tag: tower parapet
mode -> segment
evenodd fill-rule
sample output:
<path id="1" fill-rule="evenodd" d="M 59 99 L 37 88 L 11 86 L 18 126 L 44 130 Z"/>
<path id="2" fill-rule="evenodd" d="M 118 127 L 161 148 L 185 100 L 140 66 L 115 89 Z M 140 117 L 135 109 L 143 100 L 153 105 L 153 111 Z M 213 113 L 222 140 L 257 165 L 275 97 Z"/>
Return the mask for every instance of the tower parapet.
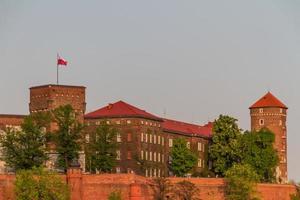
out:
<path id="1" fill-rule="evenodd" d="M 288 108 L 278 99 L 272 94 L 269 92 L 265 95 L 251 106 L 250 105 L 251 126 L 251 130 L 257 131 L 263 128 L 267 128 L 275 134 L 275 138 L 274 147 L 277 151 L 279 160 L 279 163 L 276 169 L 276 176 L 277 182 L 282 183 L 287 183 L 288 179 L 287 168 L 287 126 L 286 128 L 287 110 Z"/>

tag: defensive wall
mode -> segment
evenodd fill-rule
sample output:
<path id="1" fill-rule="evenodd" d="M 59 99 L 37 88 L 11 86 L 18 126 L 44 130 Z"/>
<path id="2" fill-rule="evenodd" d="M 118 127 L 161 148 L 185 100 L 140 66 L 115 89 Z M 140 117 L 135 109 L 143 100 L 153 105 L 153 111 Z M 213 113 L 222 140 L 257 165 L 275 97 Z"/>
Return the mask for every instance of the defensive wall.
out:
<path id="1" fill-rule="evenodd" d="M 120 190 L 123 200 L 154 200 L 153 195 L 153 183 L 151 179 L 133 174 L 100 174 L 94 175 L 86 174 L 82 174 L 80 169 L 70 169 L 66 175 L 62 175 L 62 179 L 66 181 L 69 185 L 71 190 L 71 200 L 106 200 L 111 192 Z M 173 184 L 185 180 L 192 182 L 199 188 L 199 199 L 204 200 L 224 200 L 224 189 L 225 183 L 224 179 L 216 178 L 169 178 L 171 184 Z M 261 199 L 266 200 L 290 200 L 290 195 L 295 193 L 296 189 L 293 185 L 283 184 L 258 184 L 257 190 L 260 194 Z M 0 175 L 0 200 L 14 200 L 14 185 L 15 175 Z"/>

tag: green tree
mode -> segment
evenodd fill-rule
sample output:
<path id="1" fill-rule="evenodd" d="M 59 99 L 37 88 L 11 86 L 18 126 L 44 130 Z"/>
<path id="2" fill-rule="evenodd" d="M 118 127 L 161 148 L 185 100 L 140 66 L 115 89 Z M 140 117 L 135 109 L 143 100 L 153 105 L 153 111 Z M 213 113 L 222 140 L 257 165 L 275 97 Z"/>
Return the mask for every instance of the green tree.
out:
<path id="1" fill-rule="evenodd" d="M 296 184 L 295 182 L 290 183 L 293 184 L 296 188 L 296 193 L 291 195 L 290 196 L 291 200 L 300 200 L 300 183 Z"/>
<path id="2" fill-rule="evenodd" d="M 15 185 L 16 200 L 29 200 L 27 199 L 34 200 L 69 200 L 70 196 L 68 185 L 64 183 L 62 178 L 58 175 L 52 172 L 46 171 L 41 168 L 34 168 L 30 170 L 23 170 L 17 171 Z"/>
<path id="3" fill-rule="evenodd" d="M 220 115 L 218 119 L 214 121 L 212 140 L 209 150 L 209 157 L 212 162 L 212 168 L 215 174 L 222 176 L 224 176 L 226 171 L 230 168 L 236 163 L 239 163 L 241 160 L 241 156 L 240 139 L 242 135 L 237 123 L 237 119 L 224 115 Z"/>
<path id="4" fill-rule="evenodd" d="M 117 131 L 114 127 L 103 122 L 97 127 L 95 132 L 91 134 L 90 140 L 88 146 L 90 160 L 91 164 L 90 168 L 91 172 L 95 172 L 96 170 L 100 172 L 111 172 L 112 170 L 116 165 L 116 152 L 118 145 L 116 142 Z"/>
<path id="5" fill-rule="evenodd" d="M 53 140 L 55 144 L 58 155 L 58 166 L 62 168 L 66 171 L 70 164 L 74 159 L 78 159 L 81 148 L 82 131 L 84 126 L 76 118 L 76 114 L 73 109 L 71 105 L 64 105 L 66 106 L 61 106 L 57 108 L 53 111 L 53 115 L 54 119 L 58 126 L 58 130 L 53 135 Z"/>
<path id="6" fill-rule="evenodd" d="M 259 177 L 251 166 L 247 164 L 234 164 L 231 168 L 226 171 L 225 176 L 227 182 L 226 187 L 226 200 L 258 200 L 259 198 L 257 197 L 256 190 L 256 183 L 259 179 Z"/>
<path id="7" fill-rule="evenodd" d="M 197 162 L 197 157 L 191 150 L 187 148 L 187 144 L 185 140 L 186 139 L 180 138 L 174 140 L 174 144 L 170 153 L 171 157 L 171 161 L 170 166 L 172 172 L 177 176 L 183 176 L 192 170 L 193 166 L 194 168 Z"/>
<path id="8" fill-rule="evenodd" d="M 47 127 L 50 121 L 50 117 L 49 113 L 37 113 L 29 116 L 25 118 L 21 126 L 21 131 L 14 128 L 8 128 L 5 133 L 1 135 L 0 140 L 3 155 L 3 159 L 8 166 L 16 170 L 23 169 L 30 169 L 34 167 L 38 167 L 42 165 L 48 158 L 46 154 L 46 138 L 47 134 L 44 128 Z"/>
<path id="9" fill-rule="evenodd" d="M 259 176 L 261 182 L 275 182 L 275 170 L 278 163 L 278 156 L 276 151 L 273 146 L 275 139 L 274 134 L 270 131 L 266 129 L 262 129 L 257 132 L 245 132 L 242 137 L 242 158 L 242 162 L 251 165 L 256 172 Z"/>
<path id="10" fill-rule="evenodd" d="M 111 192 L 108 198 L 108 200 L 121 200 L 122 199 L 121 196 L 121 192 L 119 191 L 114 191 L 112 192 Z"/>

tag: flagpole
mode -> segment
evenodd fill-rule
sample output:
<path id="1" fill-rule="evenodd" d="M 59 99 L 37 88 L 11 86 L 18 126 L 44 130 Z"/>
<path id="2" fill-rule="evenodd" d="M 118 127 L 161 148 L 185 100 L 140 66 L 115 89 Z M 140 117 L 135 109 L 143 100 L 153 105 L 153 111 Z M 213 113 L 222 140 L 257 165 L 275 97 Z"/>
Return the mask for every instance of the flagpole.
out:
<path id="1" fill-rule="evenodd" d="M 56 60 L 57 64 L 57 85 L 59 85 L 59 73 L 58 64 L 58 60 L 59 56 L 57 52 L 57 62 Z"/>

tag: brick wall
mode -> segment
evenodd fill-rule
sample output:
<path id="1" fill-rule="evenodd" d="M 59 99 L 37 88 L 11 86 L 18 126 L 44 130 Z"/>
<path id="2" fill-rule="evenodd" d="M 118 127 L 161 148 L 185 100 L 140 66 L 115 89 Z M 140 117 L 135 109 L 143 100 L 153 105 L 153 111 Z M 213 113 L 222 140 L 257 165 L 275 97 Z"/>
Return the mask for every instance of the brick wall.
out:
<path id="1" fill-rule="evenodd" d="M 151 179 L 133 174 L 106 174 L 96 175 L 82 174 L 80 169 L 70 169 L 67 174 L 67 179 L 71 189 L 71 200 L 92 200 L 97 199 L 102 200 L 106 200 L 111 192 L 116 191 L 120 191 L 122 195 L 122 200 L 153 200 L 153 192 L 151 188 Z M 168 178 L 172 184 L 185 180 L 192 182 L 199 188 L 199 197 L 203 200 L 224 200 L 224 188 L 225 184 L 224 179 L 214 178 Z M 295 193 L 295 187 L 291 185 L 277 184 L 259 184 L 257 189 L 260 195 L 263 200 L 290 200 L 290 194 Z M 13 184 L 15 177 L 14 175 L 0 175 L 0 200 L 11 200 L 15 199 L 13 193 Z M 66 180 L 66 176 L 62 176 L 63 180 Z"/>

